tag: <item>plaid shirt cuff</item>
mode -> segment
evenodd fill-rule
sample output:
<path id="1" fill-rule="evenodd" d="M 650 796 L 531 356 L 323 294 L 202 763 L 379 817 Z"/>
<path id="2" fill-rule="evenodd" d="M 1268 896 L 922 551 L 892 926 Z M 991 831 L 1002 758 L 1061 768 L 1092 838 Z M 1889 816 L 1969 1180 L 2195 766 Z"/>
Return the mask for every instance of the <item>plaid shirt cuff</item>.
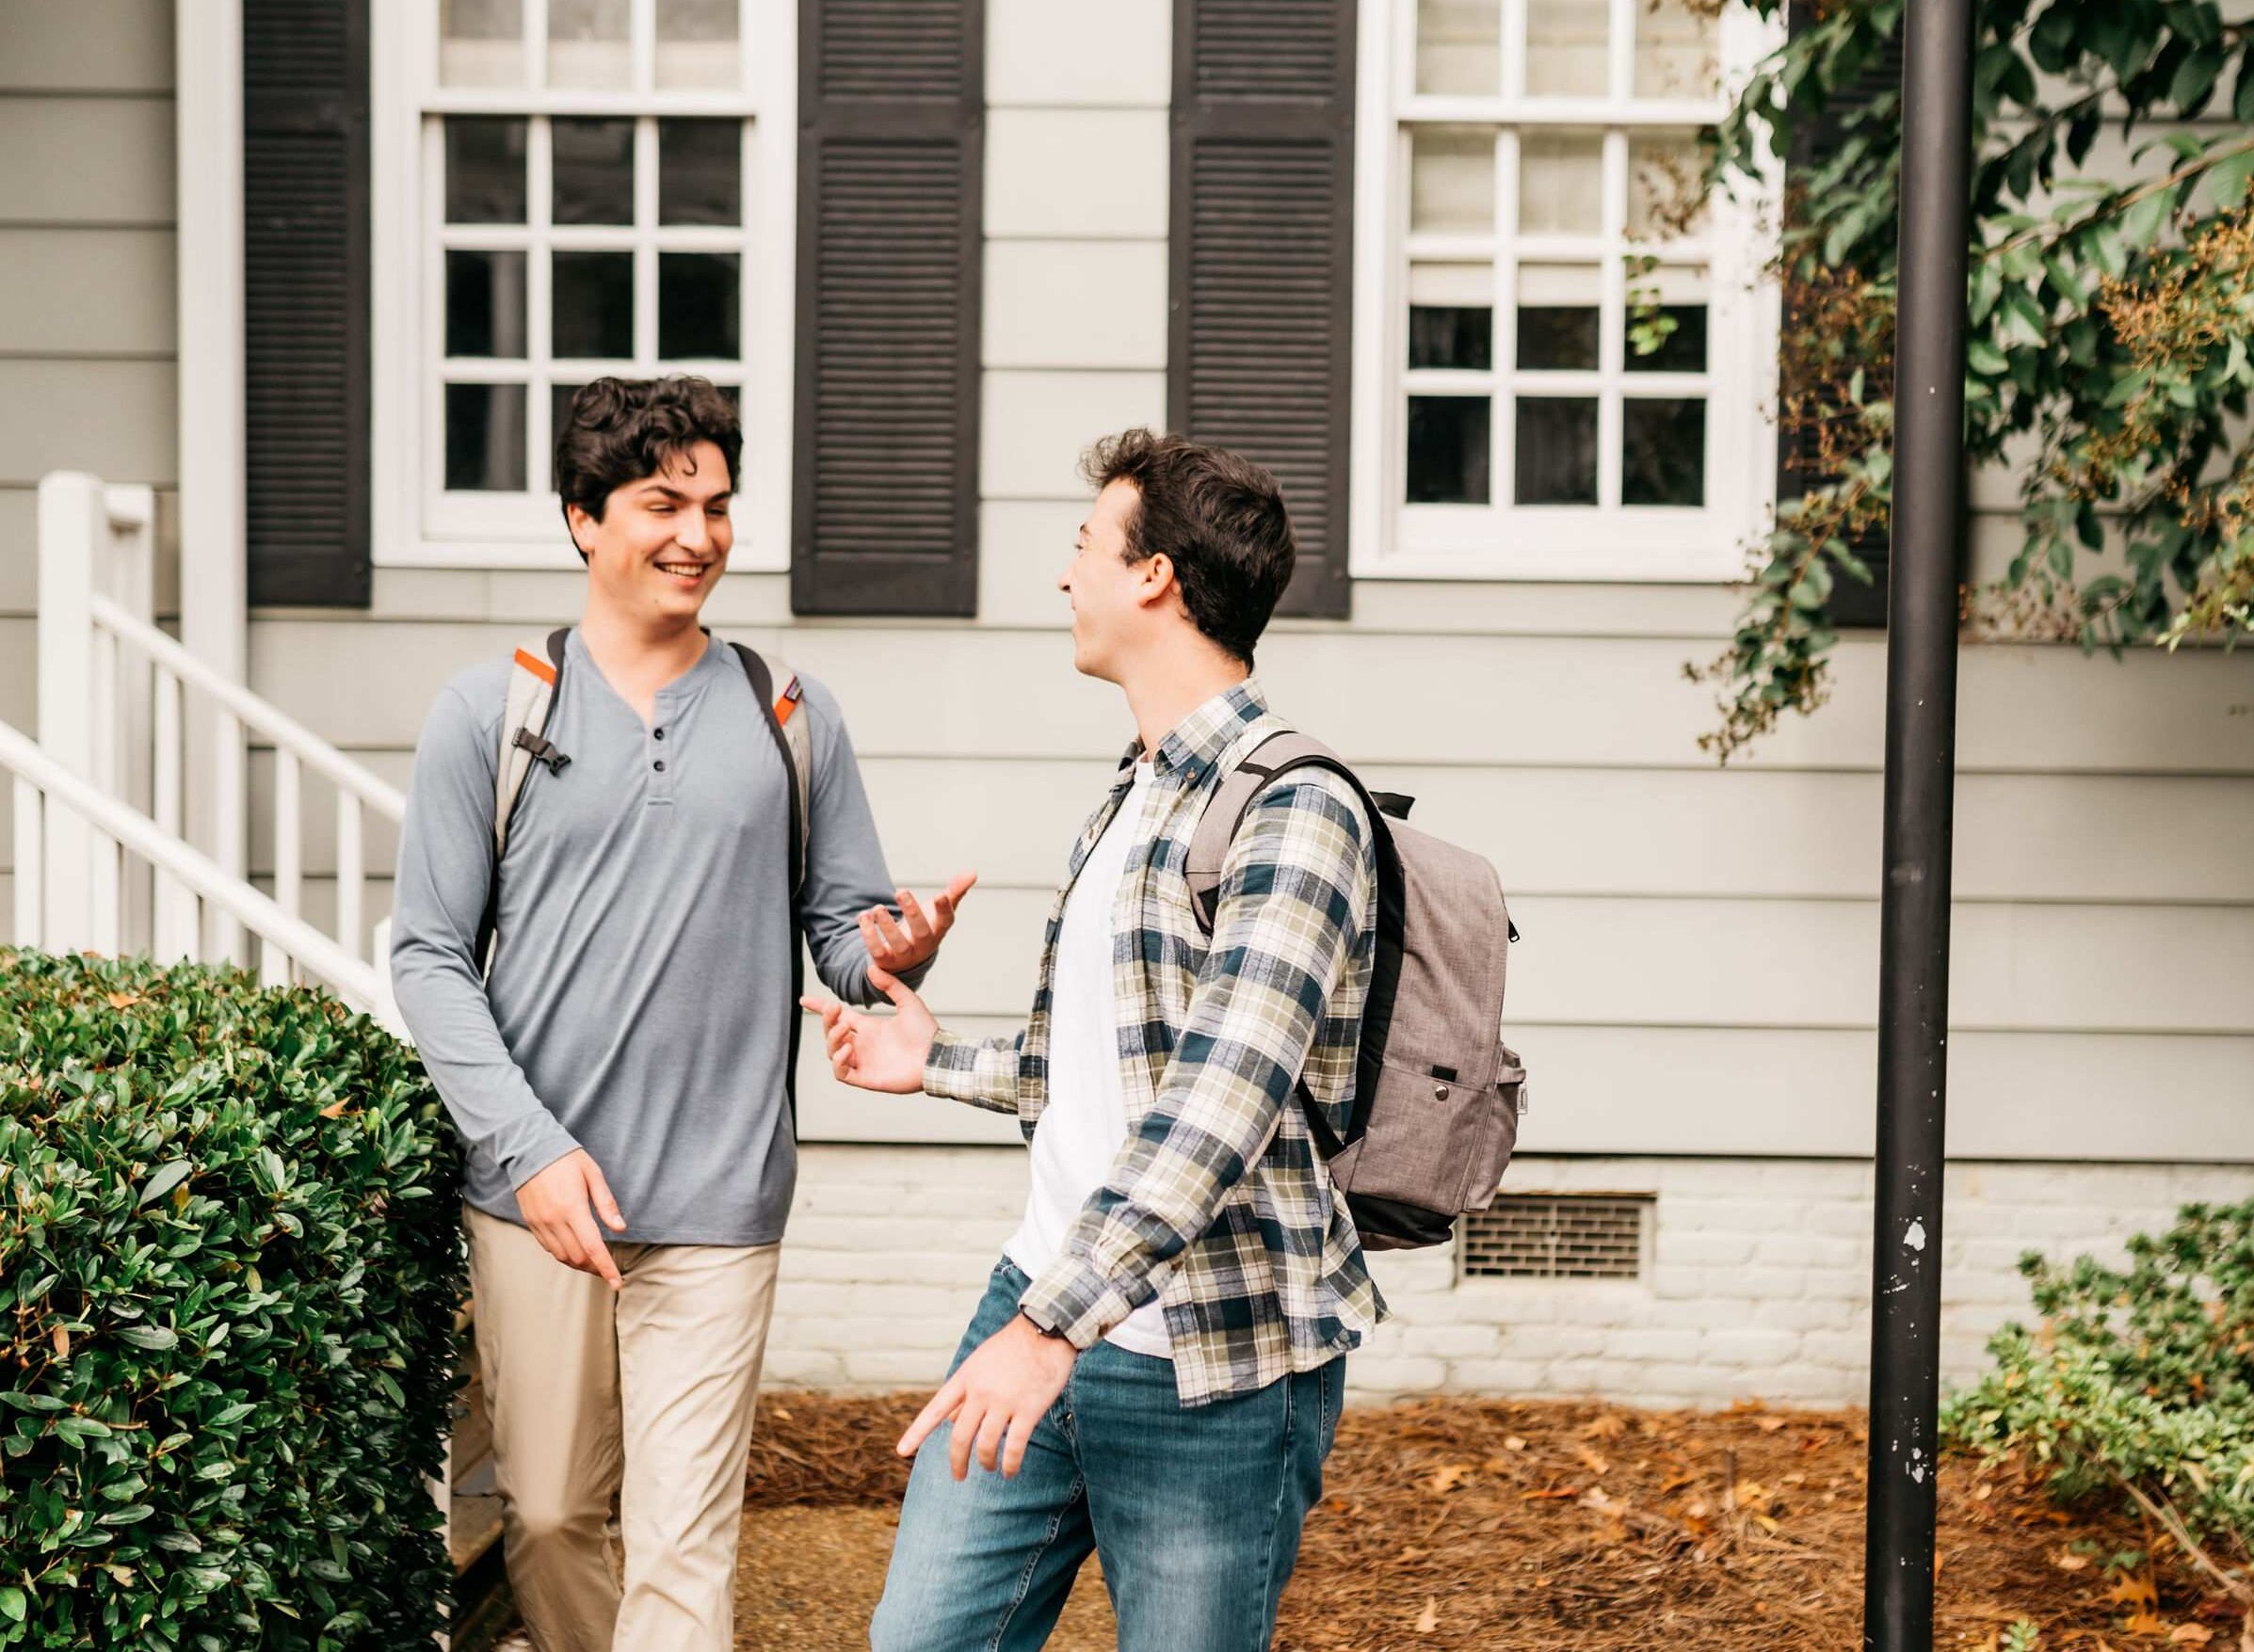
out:
<path id="1" fill-rule="evenodd" d="M 1087 1260 L 1067 1253 L 1056 1258 L 1029 1287 L 1020 1301 L 1020 1308 L 1038 1327 L 1060 1332 L 1072 1346 L 1084 1352 L 1095 1345 L 1109 1329 L 1127 1320 L 1135 1306 Z"/>
<path id="2" fill-rule="evenodd" d="M 934 1035 L 924 1070 L 923 1086 L 926 1094 L 999 1111 L 1015 1112 L 1018 1061 L 1015 1041 L 1006 1039 L 976 1040 L 941 1029 Z"/>

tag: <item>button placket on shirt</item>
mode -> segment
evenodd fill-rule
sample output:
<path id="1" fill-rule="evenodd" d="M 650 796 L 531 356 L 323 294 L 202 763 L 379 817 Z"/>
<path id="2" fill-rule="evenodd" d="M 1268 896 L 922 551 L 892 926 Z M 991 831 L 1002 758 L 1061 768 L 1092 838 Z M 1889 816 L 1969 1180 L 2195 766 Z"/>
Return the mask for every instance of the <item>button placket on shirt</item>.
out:
<path id="1" fill-rule="evenodd" d="M 677 702 L 673 688 L 659 690 L 655 700 L 652 721 L 645 732 L 644 754 L 648 769 L 649 799 L 652 804 L 672 802 L 679 755 L 677 742 L 673 750 L 668 752 L 667 742 L 668 732 L 677 714 Z"/>

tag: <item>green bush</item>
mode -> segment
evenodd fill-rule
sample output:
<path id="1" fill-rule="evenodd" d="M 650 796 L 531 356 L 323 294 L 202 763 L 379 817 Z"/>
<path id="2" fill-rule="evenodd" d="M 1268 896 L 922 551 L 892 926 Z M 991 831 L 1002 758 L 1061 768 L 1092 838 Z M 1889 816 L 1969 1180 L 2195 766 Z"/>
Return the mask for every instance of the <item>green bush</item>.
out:
<path id="1" fill-rule="evenodd" d="M 1948 1435 L 1993 1459 L 2016 1454 L 2035 1466 L 2063 1501 L 2110 1491 L 2123 1495 L 2182 1550 L 2188 1563 L 2249 1613 L 2249 1645 L 2254 1645 L 2254 1200 L 2233 1207 L 2186 1206 L 2166 1234 L 2132 1238 L 2125 1270 L 2085 1257 L 2060 1266 L 2031 1253 L 2021 1262 L 2043 1322 L 2037 1329 L 2006 1324 L 1988 1344 L 1994 1366 L 1976 1386 L 1952 1399 L 1942 1419 Z"/>
<path id="2" fill-rule="evenodd" d="M 0 951 L 0 1646 L 179 1649 L 429 1647 L 453 1576 L 426 1477 L 439 1474 L 458 1355 L 454 1318 L 464 1287 L 458 1229 L 458 1147 L 412 1051 L 315 990 L 265 990 L 238 971 Z"/>

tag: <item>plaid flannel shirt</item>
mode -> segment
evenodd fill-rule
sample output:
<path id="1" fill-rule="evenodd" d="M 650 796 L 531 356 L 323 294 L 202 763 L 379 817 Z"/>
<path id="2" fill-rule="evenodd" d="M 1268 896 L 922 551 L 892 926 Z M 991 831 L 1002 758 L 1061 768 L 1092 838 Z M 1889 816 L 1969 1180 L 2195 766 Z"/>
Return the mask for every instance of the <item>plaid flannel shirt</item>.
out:
<path id="1" fill-rule="evenodd" d="M 1385 1312 L 1343 1200 L 1337 1199 L 1293 1090 L 1299 1078 L 1342 1131 L 1353 1092 L 1360 1020 L 1374 953 L 1377 895 L 1373 831 L 1352 786 L 1325 770 L 1280 776 L 1256 800 L 1228 856 L 1211 942 L 1199 931 L 1183 870 L 1191 836 L 1227 761 L 1283 728 L 1250 680 L 1199 706 L 1162 742 L 1113 914 L 1117 1046 L 1130 1132 L 1108 1175 L 1022 1304 L 1030 1318 L 1086 1350 L 1154 1294 L 1161 1301 L 1183 1406 L 1257 1390 L 1287 1373 L 1315 1369 L 1355 1346 Z M 1029 1142 L 1047 1100 L 1053 977 L 1062 914 L 1073 880 L 1131 787 L 1139 741 L 1078 840 L 1048 922 L 1029 1024 L 1017 1035 L 976 1042 L 942 1031 L 934 1041 L 924 1080 L 926 1092 L 1016 1115 Z"/>

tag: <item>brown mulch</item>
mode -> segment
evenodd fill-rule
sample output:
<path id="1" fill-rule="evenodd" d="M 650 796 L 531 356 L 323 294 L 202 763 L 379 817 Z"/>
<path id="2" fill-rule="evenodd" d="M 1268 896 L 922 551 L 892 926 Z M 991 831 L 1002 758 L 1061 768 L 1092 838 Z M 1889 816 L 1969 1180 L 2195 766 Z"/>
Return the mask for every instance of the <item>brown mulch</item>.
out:
<path id="1" fill-rule="evenodd" d="M 1298 1570 L 1284 1600 L 1276 1644 L 1288 1652 L 1493 1652 L 1570 1645 L 1581 1652 L 1833 1649 L 1860 1645 L 1865 1432 L 1860 1415 L 1736 1408 L 1720 1414 L 1650 1412 L 1589 1403 L 1447 1399 L 1347 1412 L 1328 1473 L 1328 1496 L 1308 1522 Z M 2020 1475 L 1948 1459 L 1941 1468 L 1938 1648 L 1988 1648 L 2020 1617 L 2039 1627 L 2041 1652 L 2146 1652 L 2235 1644 L 2237 1625 L 2172 1556 L 2124 1567 L 2114 1557 L 2155 1547 L 2135 1523 L 2101 1508 L 2064 1513 Z M 764 1398 L 749 1480 L 738 1646 L 860 1648 L 880 1585 L 906 1470 L 890 1450 L 923 1396 L 857 1399 L 780 1393 Z M 1109 1609 L 1090 1567 L 1051 1646 L 1068 1652 L 1111 1645 Z"/>

